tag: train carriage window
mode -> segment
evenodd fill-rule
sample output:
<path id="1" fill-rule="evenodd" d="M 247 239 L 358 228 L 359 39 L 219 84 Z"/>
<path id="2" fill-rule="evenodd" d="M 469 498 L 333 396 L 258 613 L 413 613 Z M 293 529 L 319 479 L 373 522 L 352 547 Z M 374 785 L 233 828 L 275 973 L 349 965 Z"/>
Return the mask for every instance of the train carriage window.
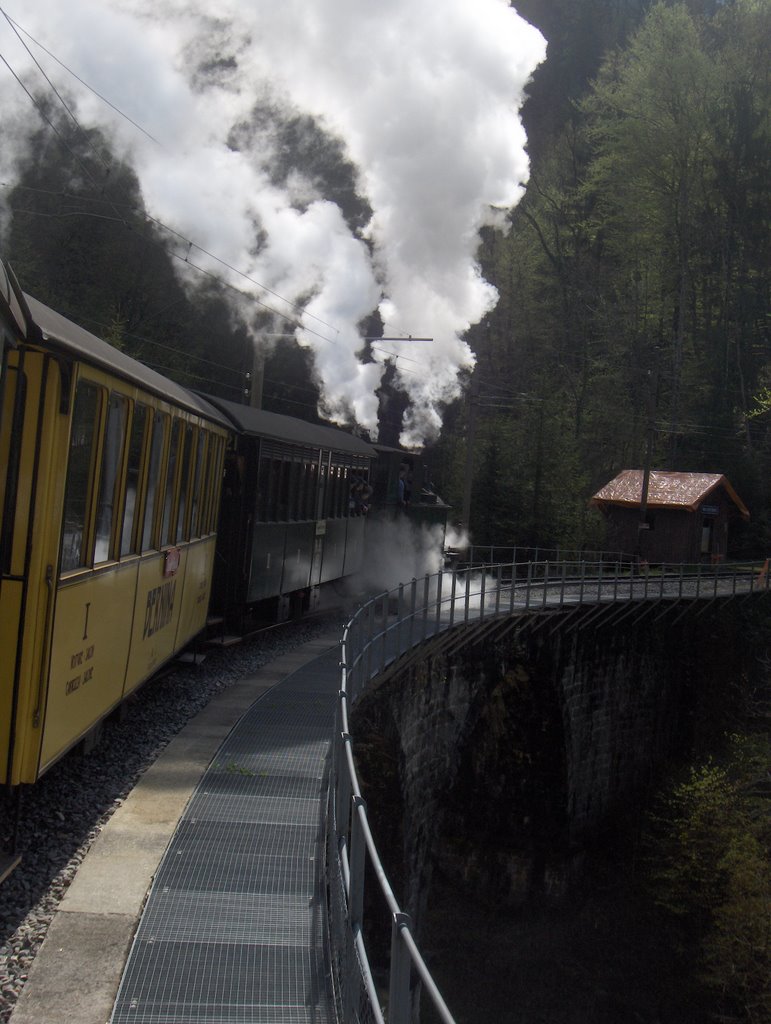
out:
<path id="1" fill-rule="evenodd" d="M 199 515 L 200 523 L 199 530 L 201 536 L 205 535 L 209 529 L 210 506 L 212 502 L 212 494 L 216 486 L 216 478 L 213 470 L 217 439 L 212 433 L 202 431 L 201 435 L 205 436 L 206 442 L 202 458 L 201 471 Z"/>
<path id="2" fill-rule="evenodd" d="M 121 535 L 120 556 L 136 553 L 139 545 L 138 526 L 140 519 L 140 478 L 142 458 L 145 448 L 146 434 L 150 423 L 148 407 L 142 404 L 136 404 L 134 408 L 130 432 L 127 465 L 126 488 L 123 523 Z"/>
<path id="3" fill-rule="evenodd" d="M 335 513 L 335 501 L 338 484 L 338 467 L 333 464 L 329 464 L 328 471 L 325 505 L 322 514 L 325 519 L 333 518 Z"/>
<path id="4" fill-rule="evenodd" d="M 114 554 L 113 540 L 115 519 L 120 495 L 121 474 L 127 422 L 128 402 L 126 397 L 113 392 L 109 399 L 100 473 L 95 525 L 94 561 L 100 563 L 109 560 Z"/>
<path id="5" fill-rule="evenodd" d="M 205 465 L 206 447 L 208 432 L 203 429 L 199 429 L 196 450 L 195 463 L 193 471 L 193 483 L 191 495 L 191 518 L 190 537 L 199 537 L 203 532 L 201 525 L 201 496 L 203 474 Z"/>
<path id="6" fill-rule="evenodd" d="M 353 475 L 348 466 L 341 467 L 342 483 L 338 505 L 337 514 L 340 518 L 348 515 L 350 507 L 351 492 L 351 488 L 353 481 Z"/>
<path id="7" fill-rule="evenodd" d="M 343 517 L 347 516 L 350 510 L 351 488 L 353 478 L 347 465 L 341 469 L 342 477 L 342 485 L 340 491 L 337 509 L 337 517 Z"/>
<path id="8" fill-rule="evenodd" d="M 282 522 L 286 522 L 289 518 L 290 476 L 291 466 L 291 462 L 285 458 L 277 460 L 279 476 L 279 495 L 277 515 L 277 519 Z"/>
<path id="9" fill-rule="evenodd" d="M 266 460 L 267 466 L 267 471 L 265 497 L 265 521 L 276 521 L 278 517 L 279 496 L 279 492 L 281 469 L 281 459 L 268 457 Z"/>
<path id="10" fill-rule="evenodd" d="M 161 499 L 160 483 L 165 435 L 168 416 L 156 411 L 153 420 L 151 448 L 147 481 L 147 488 L 141 550 L 145 551 L 151 549 L 154 545 L 154 526 L 157 515 L 158 505 Z"/>
<path id="11" fill-rule="evenodd" d="M 270 522 L 271 497 L 272 493 L 271 487 L 273 459 L 267 459 L 263 456 L 260 460 L 260 466 L 257 478 L 258 499 L 257 512 L 257 518 L 264 522 Z"/>
<path id="12" fill-rule="evenodd" d="M 215 527 L 217 512 L 217 496 L 219 492 L 219 480 L 221 472 L 221 462 L 223 446 L 223 438 L 211 436 L 208 449 L 205 478 L 203 490 L 203 501 L 205 506 L 202 515 L 203 524 L 202 529 L 202 534 L 211 533 Z"/>
<path id="13" fill-rule="evenodd" d="M 214 532 L 217 526 L 217 522 L 219 510 L 219 500 L 221 489 L 221 483 L 223 472 L 225 441 L 225 437 L 217 437 L 215 445 L 211 446 L 214 451 L 214 471 L 213 482 L 210 491 L 210 502 L 208 532 Z"/>
<path id="14" fill-rule="evenodd" d="M 85 381 L 78 381 L 73 411 L 65 490 L 64 514 L 62 536 L 61 573 L 87 565 L 88 552 L 86 550 L 86 540 L 87 524 L 93 481 L 96 448 L 95 441 L 100 401 L 100 389 L 95 385 Z"/>
<path id="15" fill-rule="evenodd" d="M 296 503 L 296 519 L 301 520 L 305 519 L 306 506 L 307 500 L 306 494 L 308 483 L 308 471 L 307 458 L 301 456 L 301 460 L 297 465 L 297 488 L 295 501 Z"/>
<path id="16" fill-rule="evenodd" d="M 320 519 L 325 518 L 327 488 L 328 468 L 328 456 L 322 456 L 322 460 L 320 464 L 319 470 L 317 494 L 317 506 L 315 512 L 315 518 Z"/>
<path id="17" fill-rule="evenodd" d="M 329 501 L 328 518 L 339 518 L 341 514 L 341 507 L 344 494 L 344 467 L 333 464 L 331 468 L 332 480 L 332 486 Z"/>
<path id="18" fill-rule="evenodd" d="M 298 508 L 299 472 L 301 468 L 296 456 L 293 456 L 291 463 L 287 466 L 289 479 L 288 482 L 288 499 L 287 518 L 292 521 L 299 519 Z"/>
<path id="19" fill-rule="evenodd" d="M 317 495 L 318 471 L 318 461 L 309 461 L 306 466 L 307 481 L 306 486 L 306 501 L 304 518 L 310 520 L 315 518 Z"/>
<path id="20" fill-rule="evenodd" d="M 179 492 L 176 537 L 177 541 L 189 539 L 189 526 L 186 532 L 186 517 L 188 505 L 190 465 L 193 454 L 194 436 L 194 428 L 192 424 L 187 424 L 185 428 L 183 447 Z"/>
<path id="21" fill-rule="evenodd" d="M 182 422 L 176 417 L 173 424 L 166 469 L 166 480 L 161 537 L 161 546 L 173 544 L 175 539 L 174 527 L 175 523 L 173 516 L 175 493 L 177 481 L 177 468 L 179 463 L 180 447 L 184 439 L 182 433 Z"/>
<path id="22" fill-rule="evenodd" d="M 339 491 L 339 467 L 331 463 L 329 470 L 329 478 L 327 494 L 326 518 L 334 518 L 336 515 L 336 508 L 337 498 Z"/>
<path id="23" fill-rule="evenodd" d="M 224 441 L 223 437 L 218 437 L 210 447 L 210 462 L 209 480 L 207 491 L 207 533 L 211 533 L 215 529 L 218 510 L 218 497 L 221 487 L 222 463 L 224 451 Z"/>

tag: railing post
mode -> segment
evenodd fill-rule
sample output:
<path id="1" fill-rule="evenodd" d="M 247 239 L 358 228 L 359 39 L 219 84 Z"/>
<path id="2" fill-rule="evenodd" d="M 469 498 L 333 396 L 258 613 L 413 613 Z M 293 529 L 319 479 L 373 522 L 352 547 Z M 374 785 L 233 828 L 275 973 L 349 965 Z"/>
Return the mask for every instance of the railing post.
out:
<path id="1" fill-rule="evenodd" d="M 360 645 L 360 634 L 361 626 L 357 616 L 348 632 L 348 641 L 345 652 L 346 660 L 346 690 L 352 705 L 356 698 L 357 680 L 361 674 L 361 669 L 357 662 L 357 651 Z"/>
<path id="2" fill-rule="evenodd" d="M 410 983 L 411 965 L 409 952 L 401 936 L 401 928 L 410 926 L 409 915 L 402 913 L 393 914 L 392 925 L 389 991 L 388 1020 L 389 1024 L 409 1024 L 411 1015 Z"/>
<path id="3" fill-rule="evenodd" d="M 467 623 L 469 619 L 469 609 L 470 597 L 471 579 L 472 575 L 470 571 L 467 571 L 466 578 L 464 609 L 464 622 Z"/>
<path id="4" fill-rule="evenodd" d="M 396 658 L 400 657 L 402 650 L 403 607 L 404 593 L 404 586 L 401 582 L 398 587 L 397 625 L 396 633 L 397 637 L 397 648 L 395 656 Z"/>
<path id="5" fill-rule="evenodd" d="M 441 617 L 442 595 L 444 573 L 443 571 L 438 574 L 437 579 L 436 602 L 436 631 L 439 632 L 441 627 Z"/>
<path id="6" fill-rule="evenodd" d="M 513 612 L 515 601 L 516 579 L 516 561 L 512 562 L 511 573 L 510 595 L 509 606 L 509 611 Z"/>
<path id="7" fill-rule="evenodd" d="M 387 649 L 388 629 L 388 615 L 389 595 L 387 591 L 381 596 L 382 606 L 382 633 L 380 672 L 385 671 Z"/>
<path id="8" fill-rule="evenodd" d="M 366 644 L 366 677 L 367 685 L 373 677 L 372 664 L 372 649 L 373 637 L 375 633 L 375 611 L 374 602 L 370 601 L 367 609 L 368 633 Z"/>
<path id="9" fill-rule="evenodd" d="M 530 606 L 531 587 L 532 579 L 532 566 L 533 564 L 530 560 L 527 564 L 526 596 L 525 606 L 528 610 Z"/>
<path id="10" fill-rule="evenodd" d="M 480 588 L 480 611 L 479 618 L 481 622 L 484 618 L 485 608 L 486 586 L 487 572 L 486 570 L 482 572 Z"/>
<path id="11" fill-rule="evenodd" d="M 547 603 L 548 586 L 549 576 L 549 561 L 547 560 L 544 564 L 544 575 L 542 603 L 542 607 L 546 607 Z"/>
<path id="12" fill-rule="evenodd" d="M 426 572 L 424 583 L 423 605 L 422 622 L 422 626 L 420 636 L 421 640 L 425 640 L 427 633 L 429 599 L 430 586 L 429 576 Z"/>
<path id="13" fill-rule="evenodd" d="M 455 615 L 455 606 L 457 583 L 457 574 L 453 570 L 451 580 L 450 609 L 449 623 L 450 629 L 454 625 Z"/>
<path id="14" fill-rule="evenodd" d="M 417 603 L 417 581 L 414 577 L 411 582 L 411 592 L 408 637 L 408 649 L 412 649 L 414 641 L 414 625 Z"/>
<path id="15" fill-rule="evenodd" d="M 346 753 L 346 746 L 352 740 L 349 733 L 340 733 L 337 738 L 337 747 L 336 754 L 337 766 L 336 809 L 338 837 L 347 843 L 350 821 L 351 795 L 352 791 Z"/>
<path id="16" fill-rule="evenodd" d="M 580 575 L 579 598 L 579 605 L 582 605 L 583 603 L 585 580 L 585 575 L 586 563 L 584 559 L 582 559 L 580 565 Z"/>
<path id="17" fill-rule="evenodd" d="M 603 581 L 603 574 L 602 570 L 603 566 L 601 559 L 597 562 L 598 566 L 598 576 L 597 593 L 597 597 L 598 603 L 601 602 L 601 597 Z"/>
<path id="18" fill-rule="evenodd" d="M 362 927 L 366 848 L 366 842 L 359 813 L 359 808 L 366 808 L 365 802 L 361 796 L 352 796 L 351 827 L 350 870 L 348 901 L 349 926 L 354 933 Z"/>
<path id="19" fill-rule="evenodd" d="M 502 564 L 498 563 L 496 570 L 496 584 L 495 615 L 498 616 L 500 610 L 502 579 Z"/>

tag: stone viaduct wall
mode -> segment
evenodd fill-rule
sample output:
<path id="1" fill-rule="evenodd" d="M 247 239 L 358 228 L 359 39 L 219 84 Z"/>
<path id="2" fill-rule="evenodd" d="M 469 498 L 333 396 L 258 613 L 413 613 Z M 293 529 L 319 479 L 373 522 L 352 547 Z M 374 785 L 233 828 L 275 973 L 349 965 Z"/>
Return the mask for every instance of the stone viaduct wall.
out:
<path id="1" fill-rule="evenodd" d="M 376 836 L 398 895 L 419 926 L 430 890 L 431 874 L 437 865 L 454 880 L 474 886 L 481 898 L 513 906 L 534 896 L 558 898 L 580 874 L 583 852 L 603 838 L 618 816 L 637 812 L 666 760 L 687 753 L 700 732 L 723 729 L 725 706 L 758 655 L 742 606 L 735 602 L 683 617 L 648 615 L 623 627 L 596 620 L 590 628 L 570 630 L 568 615 L 535 619 L 515 636 L 508 622 L 490 632 L 469 628 L 463 645 L 450 655 L 438 644 L 358 702 L 352 720 L 352 735 Z"/>

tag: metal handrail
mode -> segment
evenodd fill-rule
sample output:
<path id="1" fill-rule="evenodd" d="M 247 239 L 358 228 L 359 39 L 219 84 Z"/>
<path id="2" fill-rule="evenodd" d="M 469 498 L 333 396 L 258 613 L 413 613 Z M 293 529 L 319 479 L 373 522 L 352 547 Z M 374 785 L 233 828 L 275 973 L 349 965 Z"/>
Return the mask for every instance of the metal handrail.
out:
<path id="1" fill-rule="evenodd" d="M 349 723 L 349 709 L 373 681 L 398 659 L 432 635 L 488 618 L 543 614 L 547 609 L 562 610 L 569 605 L 671 600 L 677 602 L 769 592 L 771 559 L 761 563 L 721 563 L 706 570 L 702 564 L 638 565 L 632 558 L 601 553 L 592 558 L 500 563 L 466 571 L 443 571 L 424 578 L 422 588 L 417 580 L 376 596 L 360 607 L 345 628 L 341 643 L 341 678 L 330 782 L 331 826 L 346 902 L 346 922 L 351 943 L 333 935 L 345 951 L 343 968 L 350 990 L 355 971 L 369 1001 L 368 1018 L 382 1024 L 409 1024 L 411 1017 L 411 975 L 414 970 L 443 1024 L 456 1024 L 415 944 L 410 917 L 402 911 L 392 889 L 372 835 L 356 769 Z M 383 1013 L 363 938 L 364 878 L 367 857 L 389 911 L 391 932 L 391 952 L 387 1018 Z M 361 1019 L 351 1000 L 345 1009 L 345 1024 L 354 1024 Z"/>
<path id="2" fill-rule="evenodd" d="M 481 566 L 485 565 L 541 563 L 545 561 L 560 563 L 568 561 L 576 562 L 585 561 L 621 562 L 634 563 L 637 557 L 632 554 L 618 551 L 548 548 L 537 546 L 513 545 L 473 545 L 451 549 L 451 557 L 464 566 Z"/>

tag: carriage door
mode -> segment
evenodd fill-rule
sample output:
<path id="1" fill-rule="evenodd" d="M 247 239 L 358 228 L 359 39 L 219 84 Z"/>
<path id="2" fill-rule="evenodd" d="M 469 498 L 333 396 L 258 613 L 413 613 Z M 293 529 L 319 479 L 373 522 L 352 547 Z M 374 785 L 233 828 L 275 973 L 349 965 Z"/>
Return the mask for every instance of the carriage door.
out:
<path id="1" fill-rule="evenodd" d="M 0 781 L 11 785 L 36 781 L 40 736 L 40 714 L 45 683 L 44 673 L 54 594 L 54 565 L 57 554 L 60 514 L 55 503 L 58 483 L 54 445 L 63 389 L 67 387 L 60 364 L 39 352 L 22 347 L 7 354 L 0 387 Z"/>
<path id="2" fill-rule="evenodd" d="M 7 781 L 11 739 L 11 722 L 14 703 L 14 685 L 19 638 L 24 581 L 23 540 L 26 534 L 26 524 L 16 514 L 21 446 L 19 442 L 22 430 L 24 411 L 24 377 L 17 366 L 9 367 L 4 357 L 0 387 L 0 653 L 0 773 L 0 782 Z"/>

